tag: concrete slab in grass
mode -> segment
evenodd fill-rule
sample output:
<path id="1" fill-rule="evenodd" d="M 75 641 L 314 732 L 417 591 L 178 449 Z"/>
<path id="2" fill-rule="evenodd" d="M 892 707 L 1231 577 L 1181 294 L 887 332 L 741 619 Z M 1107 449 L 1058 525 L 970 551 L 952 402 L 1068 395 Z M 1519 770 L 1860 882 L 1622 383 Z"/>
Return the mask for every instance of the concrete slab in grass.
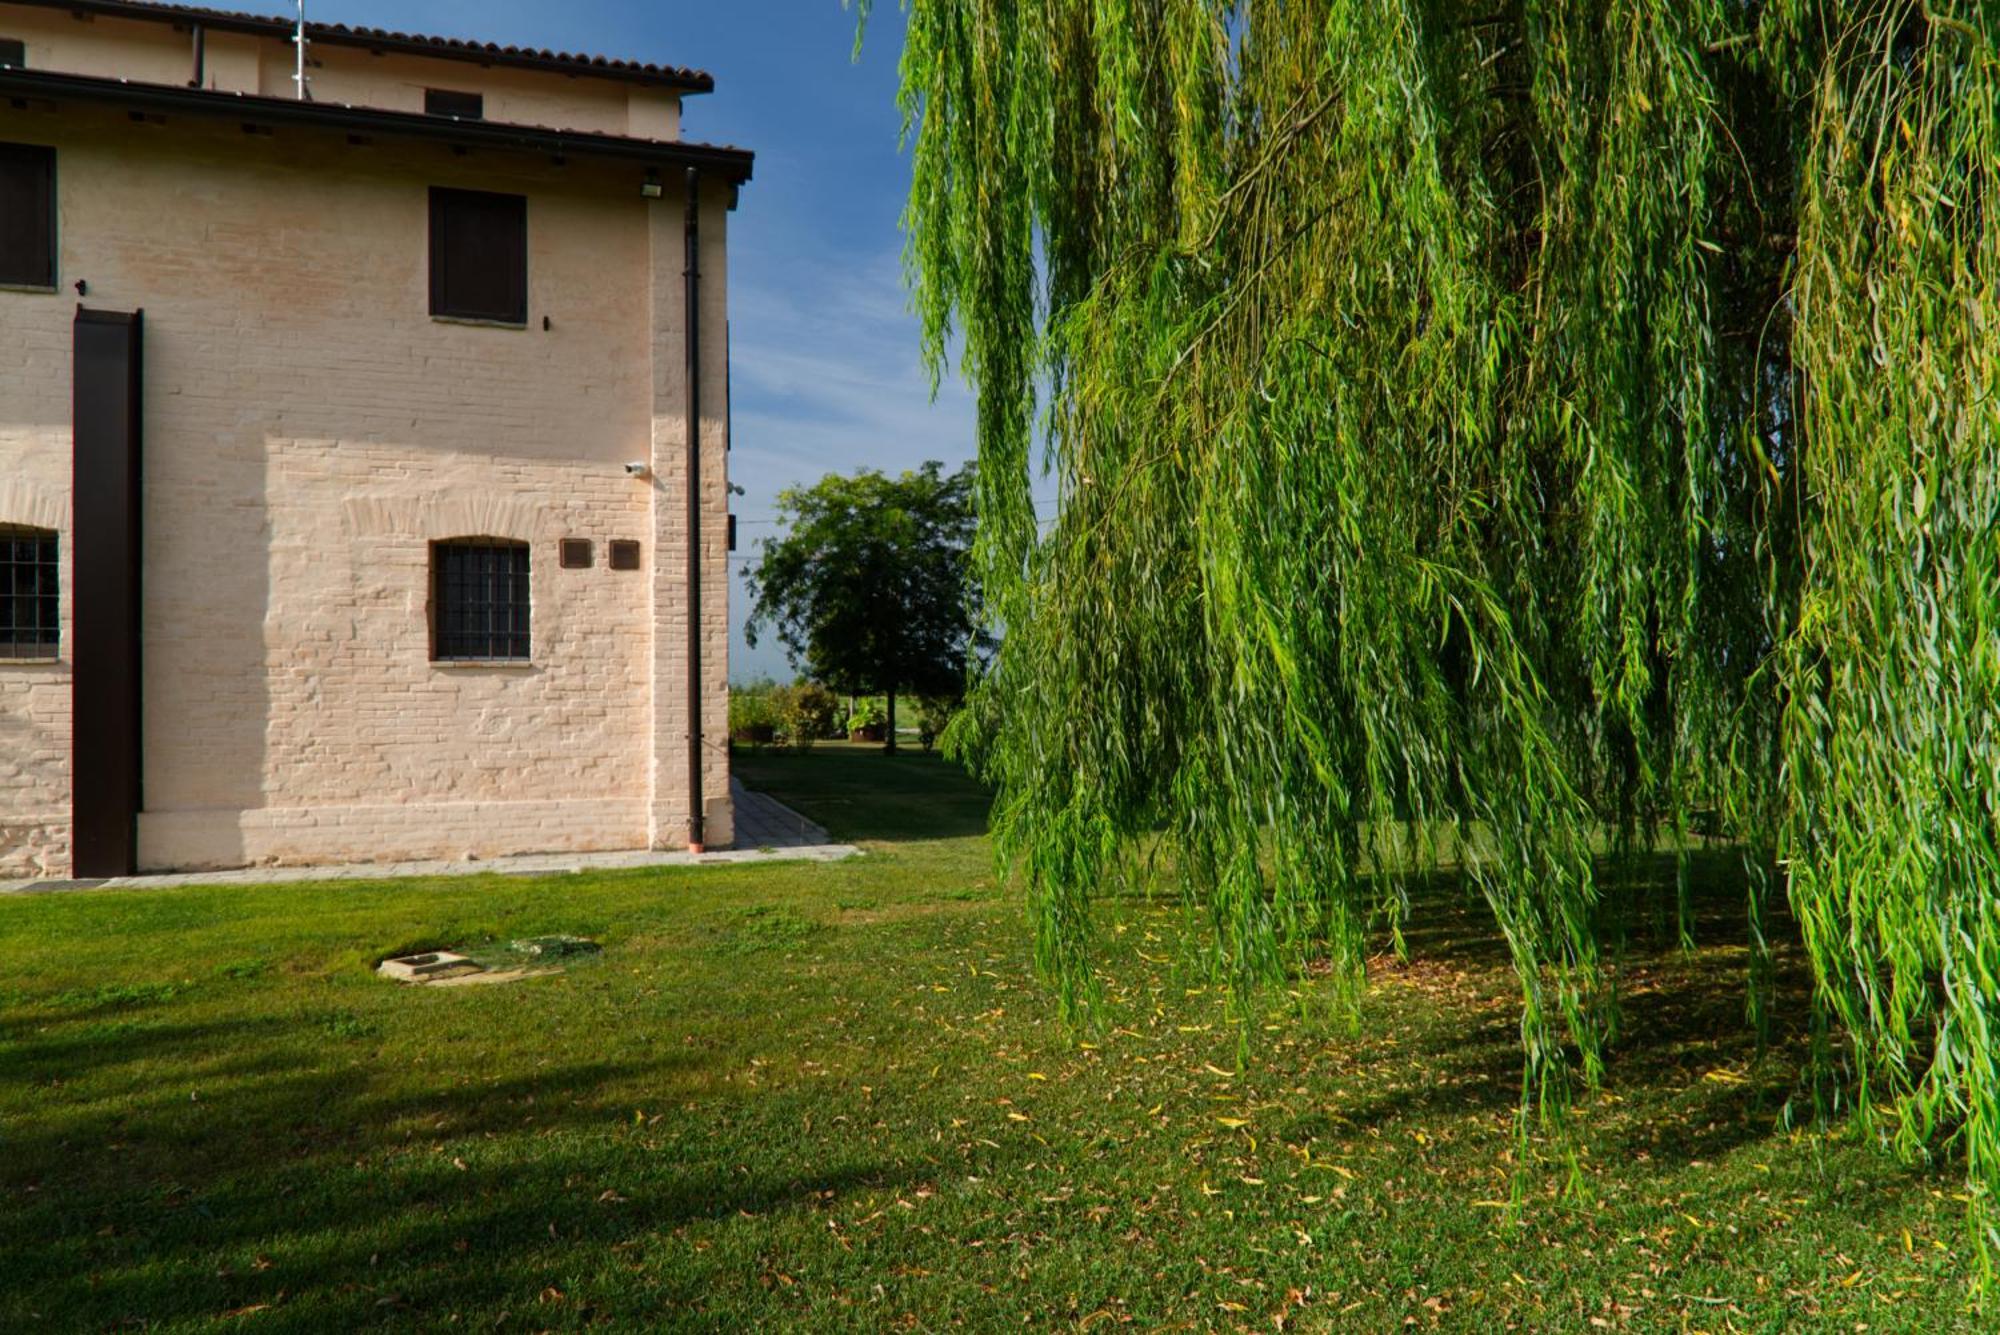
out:
<path id="1" fill-rule="evenodd" d="M 452 952 L 438 951 L 385 960 L 377 966 L 377 973 L 383 977 L 406 983 L 429 983 L 485 972 L 483 966 L 464 956 Z"/>

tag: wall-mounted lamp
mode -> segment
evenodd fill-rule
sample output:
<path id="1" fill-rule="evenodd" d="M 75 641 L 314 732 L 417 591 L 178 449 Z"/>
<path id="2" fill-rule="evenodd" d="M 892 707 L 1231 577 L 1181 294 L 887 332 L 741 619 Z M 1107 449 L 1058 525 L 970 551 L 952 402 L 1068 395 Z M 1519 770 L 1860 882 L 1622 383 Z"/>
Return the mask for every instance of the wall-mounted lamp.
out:
<path id="1" fill-rule="evenodd" d="M 657 170 L 648 170 L 645 180 L 641 186 L 641 196 L 648 199 L 658 199 L 663 197 L 663 188 Z"/>

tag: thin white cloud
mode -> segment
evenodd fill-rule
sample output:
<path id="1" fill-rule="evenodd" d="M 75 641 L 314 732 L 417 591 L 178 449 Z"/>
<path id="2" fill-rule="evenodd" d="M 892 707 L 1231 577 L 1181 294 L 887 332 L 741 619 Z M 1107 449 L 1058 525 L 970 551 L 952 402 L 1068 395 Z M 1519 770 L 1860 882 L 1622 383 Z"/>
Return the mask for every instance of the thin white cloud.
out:
<path id="1" fill-rule="evenodd" d="M 781 650 L 767 639 L 752 651 L 741 632 L 751 604 L 741 573 L 756 558 L 758 542 L 780 532 L 772 522 L 778 492 L 832 474 L 873 468 L 896 473 L 935 458 L 954 466 L 974 453 L 973 400 L 956 378 L 945 381 L 934 404 L 919 353 L 917 322 L 907 309 L 899 261 L 893 251 L 865 259 L 825 257 L 810 243 L 738 280 L 732 288 L 732 366 L 734 379 L 732 480 L 746 490 L 734 503 L 742 521 L 732 594 L 732 679 L 791 675 Z"/>

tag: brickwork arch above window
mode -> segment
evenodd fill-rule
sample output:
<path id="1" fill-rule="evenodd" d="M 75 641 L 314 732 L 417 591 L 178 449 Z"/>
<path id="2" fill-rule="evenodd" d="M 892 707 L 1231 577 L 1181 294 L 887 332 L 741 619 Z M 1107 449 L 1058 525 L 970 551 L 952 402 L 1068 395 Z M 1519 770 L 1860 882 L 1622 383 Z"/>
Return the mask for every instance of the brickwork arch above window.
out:
<path id="1" fill-rule="evenodd" d="M 67 530 L 70 523 L 70 507 L 67 496 L 56 488 L 45 486 L 25 478 L 14 477 L 0 480 L 0 524 L 53 530 L 59 533 Z"/>
<path id="2" fill-rule="evenodd" d="M 421 538 L 432 542 L 455 540 L 466 534 L 486 535 L 496 539 L 530 543 L 565 532 L 563 515 L 545 502 L 513 495 L 437 491 L 420 491 L 386 495 L 351 496 L 344 504 L 347 531 L 355 537 Z"/>

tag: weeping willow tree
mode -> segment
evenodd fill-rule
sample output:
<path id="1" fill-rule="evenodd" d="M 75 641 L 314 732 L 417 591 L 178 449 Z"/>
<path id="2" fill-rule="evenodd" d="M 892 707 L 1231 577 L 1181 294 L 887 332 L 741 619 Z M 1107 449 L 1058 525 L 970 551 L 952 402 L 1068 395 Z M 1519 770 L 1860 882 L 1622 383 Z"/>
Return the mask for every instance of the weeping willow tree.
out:
<path id="1" fill-rule="evenodd" d="M 1991 1203 L 2000 1175 L 2000 575 L 2000 4 L 1943 0 L 908 0 L 903 102 L 914 159 L 908 255 L 933 370 L 955 357 L 978 393 L 979 565 L 1001 651 L 978 687 L 966 744 L 997 784 L 996 841 L 1033 900 L 1039 959 L 1072 1007 L 1090 1008 L 1091 893 L 1158 856 L 1207 925 L 1214 967 L 1247 991 L 1329 956 L 1348 991 L 1363 984 L 1369 932 L 1410 912 L 1407 878 L 1450 862 L 1491 909 L 1523 988 L 1524 1110 L 1556 1111 L 1575 1082 L 1597 1080 L 1615 1024 L 1604 961 L 1610 924 L 1642 882 L 1617 870 L 1652 841 L 1716 818 L 1745 851 L 1752 1016 L 1768 1018 L 1766 911 L 1787 895 L 1817 978 L 1815 1011 L 1851 1054 L 1864 1116 L 1886 1117 L 1907 1152 L 1963 1154 L 1984 1252 L 2000 1254 Z M 1033 483 L 1046 469 L 1060 488 L 1054 519 L 1038 520 Z"/>

